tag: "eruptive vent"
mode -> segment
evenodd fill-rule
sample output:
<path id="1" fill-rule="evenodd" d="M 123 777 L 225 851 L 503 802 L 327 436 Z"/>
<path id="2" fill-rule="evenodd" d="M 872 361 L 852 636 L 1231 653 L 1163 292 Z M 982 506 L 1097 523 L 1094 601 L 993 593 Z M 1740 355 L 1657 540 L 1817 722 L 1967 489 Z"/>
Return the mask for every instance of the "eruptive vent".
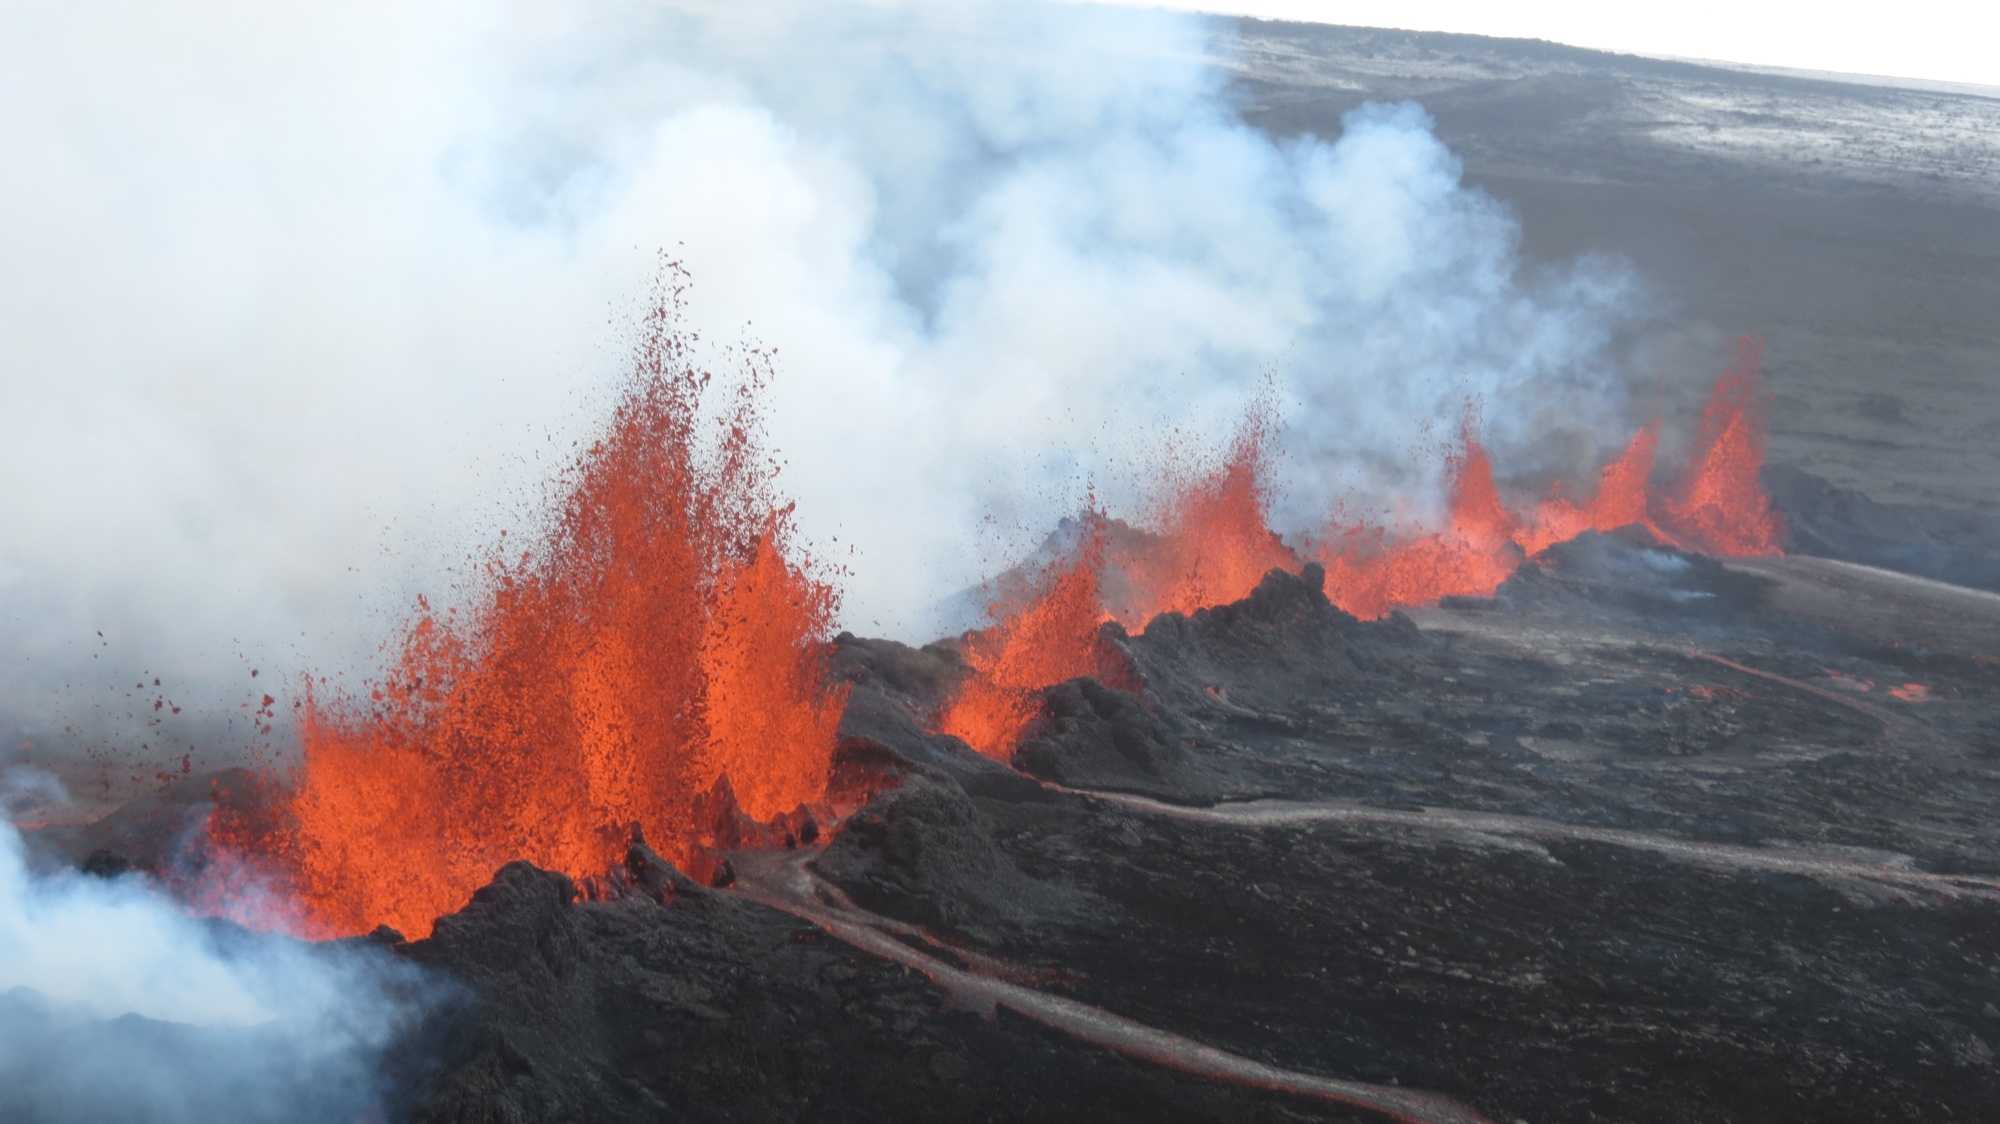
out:
<path id="1" fill-rule="evenodd" d="M 1269 527 L 1267 517 L 1271 407 L 1262 401 L 1250 409 L 1221 462 L 1204 471 L 1182 460 L 1180 446 L 1170 445 L 1164 485 L 1157 493 L 1144 535 L 1119 538 L 1107 558 L 1116 575 L 1118 592 L 1111 605 L 1112 614 L 1129 629 L 1137 630 L 1163 612 L 1190 613 L 1202 607 L 1240 600 L 1273 568 L 1297 569 L 1300 560 Z"/>
<path id="2" fill-rule="evenodd" d="M 1569 499 L 1559 482 L 1536 508 L 1531 520 L 1516 535 L 1516 542 L 1531 557 L 1555 545 L 1592 531 L 1606 532 L 1633 525 L 1644 527 L 1657 537 L 1668 539 L 1649 514 L 1650 485 L 1660 425 L 1653 421 L 1637 431 L 1620 456 L 1601 469 L 1593 496 L 1580 503 Z"/>
<path id="3" fill-rule="evenodd" d="M 1168 444 L 1168 459 L 1144 529 L 1111 526 L 1092 501 L 1074 548 L 1037 580 L 988 606 L 992 628 L 969 635 L 964 654 L 973 671 L 941 715 L 938 727 L 991 756 L 1007 760 L 1039 705 L 1035 691 L 1085 674 L 1115 681 L 1121 677 L 1098 640 L 1098 626 L 1111 618 L 1134 630 L 1163 612 L 1186 612 L 1243 598 L 1272 568 L 1298 568 L 1300 560 L 1269 526 L 1267 515 L 1272 409 L 1267 399 L 1250 408 L 1222 457 L 1210 466 L 1199 465 L 1177 442 Z"/>
<path id="4" fill-rule="evenodd" d="M 1759 404 L 1762 343 L 1748 337 L 1740 341 L 1735 362 L 1717 382 L 1701 416 L 1696 452 L 1682 483 L 1665 505 L 1666 520 L 1674 535 L 1696 548 L 1726 557 L 1777 554 L 1783 528 L 1760 481 L 1766 444 Z"/>
<path id="5" fill-rule="evenodd" d="M 1451 596 L 1490 596 L 1527 559 L 1586 532 L 1637 526 L 1669 544 L 1728 557 L 1777 553 L 1782 528 L 1760 481 L 1765 436 L 1759 406 L 1759 345 L 1747 338 L 1703 407 L 1694 453 L 1677 486 L 1656 494 L 1652 483 L 1660 426 L 1649 422 L 1599 472 L 1591 495 L 1573 499 L 1559 483 L 1524 517 L 1504 503 L 1491 460 L 1467 419 L 1458 450 L 1449 455 L 1450 495 L 1443 529 L 1395 534 L 1378 525 L 1333 520 L 1310 550 L 1325 569 L 1324 587 L 1331 602 L 1363 620 Z M 1253 409 L 1221 465 L 1208 473 L 1184 473 L 1170 465 L 1149 530 L 1104 537 L 1105 518 L 1093 511 L 1077 551 L 1024 592 L 991 608 L 994 626 L 968 638 L 966 656 L 974 671 L 941 718 L 939 729 L 1006 760 L 1039 706 L 1034 692 L 1070 677 L 1100 673 L 1096 625 L 1110 615 L 1135 631 L 1162 611 L 1186 612 L 1243 598 L 1271 568 L 1297 568 L 1300 557 L 1270 530 L 1267 521 L 1269 412 Z"/>
<path id="6" fill-rule="evenodd" d="M 1445 529 L 1396 541 L 1378 526 L 1336 525 L 1321 542 L 1318 554 L 1327 572 L 1326 590 L 1332 602 L 1363 619 L 1376 619 L 1399 607 L 1432 603 L 1446 596 L 1482 596 L 1492 594 L 1524 560 L 1584 533 L 1637 526 L 1669 544 L 1721 556 L 1777 554 L 1783 528 L 1760 481 L 1765 447 L 1758 374 L 1761 347 L 1748 337 L 1739 343 L 1736 359 L 1715 384 L 1702 411 L 1695 452 L 1677 485 L 1661 494 L 1651 484 L 1659 433 L 1657 421 L 1636 432 L 1620 455 L 1600 470 L 1594 493 L 1586 500 L 1571 500 L 1558 482 L 1525 519 L 1514 516 L 1500 499 L 1490 459 L 1467 426 L 1451 465 L 1452 490 Z"/>
<path id="7" fill-rule="evenodd" d="M 605 435 L 576 462 L 547 541 L 516 558 L 491 561 L 482 597 L 468 612 L 440 614 L 421 604 L 389 672 L 364 700 L 308 690 L 300 725 L 303 761 L 256 814 L 219 814 L 210 829 L 218 848 L 260 857 L 296 899 L 312 935 L 361 933 L 382 922 L 421 935 L 508 862 L 521 859 L 583 879 L 602 874 L 621 856 L 636 823 L 659 851 L 688 864 L 705 844 L 695 808 L 724 785 L 750 816 L 765 819 L 823 799 L 843 694 L 827 685 L 821 662 L 838 595 L 790 546 L 791 509 L 775 501 L 773 464 L 759 451 L 759 393 L 770 371 L 767 354 L 747 354 L 745 378 L 710 441 L 703 411 L 711 385 L 679 323 L 685 277 L 676 268 L 645 321 L 633 374 Z"/>
<path id="8" fill-rule="evenodd" d="M 1106 533 L 1104 517 L 1092 506 L 1087 509 L 1075 544 L 1066 556 L 1050 564 L 1029 587 L 988 609 L 997 625 L 969 637 L 963 654 L 972 671 L 943 711 L 937 729 L 960 738 L 986 755 L 1006 761 L 1038 706 L 1037 690 L 1071 678 L 1100 674 L 1098 628 L 1108 618 L 1100 594 L 1100 576 L 1104 568 Z"/>
<path id="9" fill-rule="evenodd" d="M 1326 572 L 1325 588 L 1330 601 L 1364 620 L 1381 617 L 1395 607 L 1430 602 L 1446 596 L 1487 594 L 1496 589 L 1517 567 L 1522 555 L 1514 542 L 1519 526 L 1500 499 L 1489 455 L 1474 439 L 1470 423 L 1464 428 L 1462 449 L 1450 459 L 1452 487 L 1445 529 L 1394 543 L 1381 528 L 1366 526 L 1337 527 L 1321 543 L 1318 557 Z"/>

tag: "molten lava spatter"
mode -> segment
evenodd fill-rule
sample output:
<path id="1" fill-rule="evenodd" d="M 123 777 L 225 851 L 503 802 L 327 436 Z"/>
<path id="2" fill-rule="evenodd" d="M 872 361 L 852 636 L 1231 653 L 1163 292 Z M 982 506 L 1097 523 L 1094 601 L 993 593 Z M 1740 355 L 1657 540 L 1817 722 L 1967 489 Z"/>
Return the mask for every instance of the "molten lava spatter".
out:
<path id="1" fill-rule="evenodd" d="M 1758 383 L 1759 345 L 1745 338 L 1731 367 L 1717 382 L 1703 410 L 1695 455 L 1678 484 L 1661 495 L 1650 487 L 1659 430 L 1656 422 L 1639 429 L 1619 457 L 1601 469 L 1593 496 L 1581 504 L 1555 490 L 1524 519 L 1511 515 L 1495 487 L 1491 463 L 1468 427 L 1452 473 L 1453 489 L 1446 528 L 1437 532 L 1396 537 L 1375 526 L 1336 524 L 1318 545 L 1329 599 L 1362 619 L 1377 618 L 1398 607 L 1430 604 L 1448 596 L 1481 596 L 1493 593 L 1525 559 L 1584 533 L 1637 525 L 1668 544 L 1725 557 L 1778 553 L 1783 528 L 1760 481 L 1765 444 Z"/>
<path id="2" fill-rule="evenodd" d="M 1269 407 L 1261 403 L 1252 408 L 1233 439 L 1222 462 L 1202 472 L 1168 468 L 1165 484 L 1154 501 L 1147 535 L 1122 541 L 1108 560 L 1120 582 L 1111 610 L 1128 629 L 1137 630 L 1162 612 L 1191 613 L 1197 609 L 1242 599 L 1273 568 L 1297 569 L 1301 561 L 1268 526 L 1268 441 L 1272 423 Z"/>
<path id="3" fill-rule="evenodd" d="M 1675 536 L 1706 552 L 1728 557 L 1779 554 L 1783 526 L 1761 483 L 1765 444 L 1758 375 L 1762 349 L 1758 340 L 1741 339 L 1735 361 L 1716 384 L 1702 412 L 1695 454 L 1682 480 L 1663 506 L 1662 521 Z"/>
<path id="4" fill-rule="evenodd" d="M 1039 689 L 1076 677 L 1103 674 L 1098 631 L 1107 616 L 1100 593 L 1100 577 L 1105 561 L 1106 533 L 1102 514 L 1087 509 L 1075 547 L 1011 602 L 990 607 L 993 626 L 968 638 L 964 655 L 972 670 L 945 708 L 936 727 L 996 759 L 1009 760 L 1021 734 L 1037 714 Z"/>
<path id="5" fill-rule="evenodd" d="M 1109 618 L 1137 631 L 1161 613 L 1193 611 L 1243 598 L 1273 568 L 1297 569 L 1300 561 L 1269 527 L 1266 515 L 1270 407 L 1261 401 L 1252 406 L 1220 462 L 1202 469 L 1169 462 L 1146 529 L 1112 536 L 1093 499 L 1074 549 L 1026 589 L 988 611 L 996 624 L 970 638 L 965 654 L 972 671 L 939 718 L 938 727 L 997 759 L 1008 760 L 1039 706 L 1038 691 L 1076 676 L 1118 677 L 1099 641 L 1098 627 Z"/>
<path id="6" fill-rule="evenodd" d="M 1489 595 L 1516 570 L 1522 556 L 1514 541 L 1519 525 L 1500 499 L 1490 458 L 1466 426 L 1462 447 L 1450 463 L 1452 487 L 1446 528 L 1393 543 L 1379 528 L 1349 525 L 1332 528 L 1319 547 L 1319 559 L 1325 570 L 1325 593 L 1334 604 L 1362 619 L 1378 619 L 1397 607 L 1431 602 L 1446 596 Z"/>
<path id="7" fill-rule="evenodd" d="M 755 819 L 768 819 L 817 799 L 826 790 L 830 751 L 843 708 L 844 694 L 827 688 L 821 644 L 833 620 L 835 602 L 832 587 L 803 577 L 783 556 L 781 522 L 775 517 L 746 560 L 727 562 L 720 579 L 714 611 L 709 616 L 702 652 L 708 736 L 697 759 L 696 787 L 705 789 L 726 777 L 741 808 Z"/>
<path id="8" fill-rule="evenodd" d="M 1664 538 L 1650 516 L 1650 483 L 1660 427 L 1655 421 L 1637 431 L 1620 456 L 1602 468 L 1593 495 L 1581 504 L 1570 499 L 1557 487 L 1536 508 L 1531 518 L 1515 533 L 1515 542 L 1532 558 L 1552 546 L 1591 531 L 1606 532 L 1633 525 L 1645 527 Z"/>
<path id="9" fill-rule="evenodd" d="M 660 852 L 685 863 L 700 840 L 693 811 L 697 797 L 724 779 L 746 812 L 762 819 L 823 798 L 842 696 L 827 685 L 821 660 L 837 593 L 788 550 L 790 509 L 773 502 L 770 463 L 757 450 L 757 393 L 769 366 L 753 353 L 745 383 L 713 444 L 702 441 L 701 408 L 709 383 L 679 328 L 679 290 L 671 290 L 649 315 L 631 382 L 605 436 L 579 459 L 549 540 L 518 560 L 493 562 L 484 596 L 463 616 L 420 609 L 389 674 L 366 701 L 309 694 L 299 727 L 304 759 L 262 821 L 221 815 L 210 830 L 221 847 L 263 856 L 302 907 L 314 935 L 364 932 L 381 922 L 422 935 L 509 861 L 524 860 L 583 879 L 602 874 L 622 855 L 635 823 Z"/>
<path id="10" fill-rule="evenodd" d="M 1475 437 L 1476 419 L 1467 419 L 1458 450 L 1448 456 L 1450 495 L 1443 529 L 1394 534 L 1374 524 L 1335 521 L 1311 549 L 1325 569 L 1324 587 L 1331 602 L 1365 620 L 1451 596 L 1490 596 L 1529 558 L 1586 532 L 1638 526 L 1664 542 L 1725 556 L 1776 551 L 1778 526 L 1760 482 L 1763 427 L 1757 409 L 1756 346 L 1746 340 L 1735 364 L 1718 382 L 1704 411 L 1697 455 L 1682 483 L 1663 499 L 1651 489 L 1660 426 L 1651 422 L 1635 433 L 1620 455 L 1601 469 L 1590 497 L 1578 501 L 1556 488 L 1523 518 L 1503 502 L 1490 455 Z M 1107 537 L 1104 517 L 1093 510 L 1077 549 L 1009 604 L 993 608 L 995 627 L 970 639 L 966 656 L 973 669 L 938 724 L 991 756 L 1007 760 L 1040 703 L 1035 692 L 1074 676 L 1105 674 L 1096 628 L 1108 613 L 1135 631 L 1163 611 L 1188 612 L 1242 598 L 1273 568 L 1297 569 L 1300 558 L 1270 530 L 1267 519 L 1269 410 L 1254 407 L 1222 463 L 1207 472 L 1178 472 L 1170 465 L 1147 530 Z"/>

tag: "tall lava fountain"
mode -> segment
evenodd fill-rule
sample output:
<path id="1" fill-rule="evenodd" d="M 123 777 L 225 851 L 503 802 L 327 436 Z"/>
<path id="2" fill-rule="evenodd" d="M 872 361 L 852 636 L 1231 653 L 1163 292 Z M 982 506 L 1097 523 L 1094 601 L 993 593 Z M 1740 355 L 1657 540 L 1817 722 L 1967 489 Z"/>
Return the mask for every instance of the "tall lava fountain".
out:
<path id="1" fill-rule="evenodd" d="M 547 540 L 488 564 L 482 598 L 464 612 L 439 613 L 422 604 L 384 678 L 362 699 L 309 689 L 299 726 L 302 758 L 295 775 L 278 779 L 269 808 L 218 816 L 212 830 L 217 845 L 272 861 L 315 933 L 345 935 L 383 923 L 422 934 L 509 861 L 524 860 L 583 879 L 604 874 L 628 844 L 635 824 L 660 851 L 686 864 L 700 843 L 696 798 L 727 793 L 753 818 L 767 819 L 823 797 L 842 693 L 826 682 L 822 650 L 837 608 L 838 592 L 791 544 L 791 511 L 773 491 L 774 465 L 759 448 L 759 402 L 769 356 L 748 352 L 744 380 L 720 409 L 711 440 L 703 420 L 716 388 L 680 326 L 680 274 L 648 313 L 628 384 L 604 434 L 578 458 Z"/>

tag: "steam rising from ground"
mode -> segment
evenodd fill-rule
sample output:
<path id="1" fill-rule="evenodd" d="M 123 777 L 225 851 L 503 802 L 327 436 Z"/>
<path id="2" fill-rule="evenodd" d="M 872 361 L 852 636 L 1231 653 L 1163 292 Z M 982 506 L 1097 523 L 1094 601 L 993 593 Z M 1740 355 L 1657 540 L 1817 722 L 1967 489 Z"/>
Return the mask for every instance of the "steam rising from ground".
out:
<path id="1" fill-rule="evenodd" d="M 495 526 L 523 526 L 543 472 L 563 460 L 623 357 L 618 329 L 665 246 L 695 273 L 691 313 L 715 341 L 749 337 L 780 349 L 770 428 L 806 539 L 850 567 L 847 624 L 918 637 L 937 627 L 928 609 L 1007 559 L 1006 531 L 1037 536 L 1079 506 L 1089 476 L 1112 512 L 1134 510 L 1142 467 L 1165 426 L 1219 445 L 1267 375 L 1281 404 L 1279 528 L 1317 526 L 1335 497 L 1436 499 L 1436 457 L 1413 454 L 1453 431 L 1468 397 L 1482 402 L 1486 444 L 1505 462 L 1551 470 L 1594 462 L 1632 429 L 1614 358 L 1639 318 L 1633 279 L 1604 261 L 1524 269 L 1509 215 L 1471 189 L 1417 107 L 1370 107 L 1349 116 L 1338 141 L 1274 140 L 1239 121 L 1199 19 L 1038 3 L 594 5 L 583 9 L 465 0 L 457 3 L 283 8 L 17 5 L 0 43 L 0 127 L 21 159 L 0 187 L 6 425 L 0 449 L 0 624 L 10 637 L 0 717 L 26 729 L 76 717 L 138 671 L 164 668 L 195 716 L 241 696 L 248 670 L 355 669 L 415 592 L 437 593 Z M 196 734 L 173 727 L 154 734 L 177 749 Z"/>
<path id="2" fill-rule="evenodd" d="M 436 991 L 410 968 L 370 949 L 309 946 L 193 919 L 137 876 L 105 879 L 69 872 L 45 876 L 30 872 L 19 833 L 0 822 L 0 1116 L 12 1120 L 61 1119 L 358 1119 L 376 1103 L 380 1054 Z"/>

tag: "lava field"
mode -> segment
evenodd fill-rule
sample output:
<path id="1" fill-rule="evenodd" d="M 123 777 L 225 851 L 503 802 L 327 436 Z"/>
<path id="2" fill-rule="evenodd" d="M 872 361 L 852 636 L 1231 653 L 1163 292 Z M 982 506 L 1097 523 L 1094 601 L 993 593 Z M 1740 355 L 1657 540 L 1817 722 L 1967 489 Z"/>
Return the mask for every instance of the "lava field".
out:
<path id="1" fill-rule="evenodd" d="M 0 1121 L 205 1120 L 518 1124 L 531 1121 L 1969 1121 L 2000 1118 L 2000 527 L 1991 499 L 1993 241 L 1990 142 L 1902 127 L 1916 117 L 1986 138 L 1996 100 L 1747 74 L 1530 44 L 1231 21 L 1191 103 L 1288 160 L 1329 116 L 1442 157 L 1451 205 L 1498 224 L 1506 313 L 1475 322 L 1508 338 L 1540 264 L 1613 238 L 1694 308 L 1686 323 L 1590 344 L 1661 377 L 1616 387 L 1616 432 L 1569 400 L 1463 402 L 1385 477 L 1436 486 L 1377 506 L 1279 507 L 1329 490 L 1291 440 L 1361 428 L 1332 391 L 1301 404 L 1237 383 L 1209 429 L 1119 435 L 1147 452 L 1141 502 L 1114 506 L 1091 478 L 936 614 L 967 627 L 922 643 L 865 634 L 842 600 L 868 556 L 813 537 L 771 424 L 777 349 L 702 345 L 695 273 L 663 255 L 606 409 L 546 467 L 544 506 L 474 547 L 464 572 L 386 626 L 372 675 L 249 675 L 240 760 L 160 748 L 181 706 L 159 677 L 115 672 L 149 742 L 108 764 L 91 814 L 62 814 L 68 794 L 29 738 L 0 775 L 0 952 L 39 971 L 0 989 Z M 1856 141 L 1789 171 L 1757 131 L 1831 106 L 1854 137 L 1896 138 L 1896 159 Z M 1799 291 L 1767 283 L 1764 251 L 1817 252 L 1829 230 L 1854 232 L 1842 259 L 1786 259 Z M 1459 184 L 1522 193 L 1522 225 Z M 1357 109 L 1387 97 L 1426 99 L 1439 116 Z M 1930 211 L 1899 202 L 1911 176 L 1936 180 Z M 900 457 L 859 437 L 842 458 Z M 87 659 L 124 659 L 97 631 Z"/>
<path id="2" fill-rule="evenodd" d="M 1776 548 L 1787 522 L 1809 527 L 1824 552 L 1864 556 L 1883 517 L 1794 472 L 1774 503 L 1763 479 L 1749 349 L 1712 399 L 1687 485 L 1658 485 L 1628 449 L 1589 498 L 1511 514 L 1472 440 L 1456 455 L 1452 527 L 1364 552 L 1338 537 L 1309 560 L 1261 527 L 1255 434 L 1170 495 L 1179 517 L 1135 527 L 1092 508 L 1057 531 L 1032 564 L 994 579 L 988 627 L 921 647 L 824 631 L 831 589 L 786 555 L 783 513 L 733 450 L 704 460 L 690 437 L 695 395 L 661 335 L 605 439 L 586 454 L 550 546 L 492 572 L 492 598 L 463 619 L 419 608 L 394 671 L 364 699 L 308 698 L 302 766 L 183 778 L 99 821 L 33 831 L 34 847 L 110 879 L 150 870 L 231 943 L 297 940 L 450 984 L 413 1007 L 363 1079 L 306 1065 L 265 1104 L 219 1084 L 198 1112 L 284 1119 L 301 1103 L 416 1120 L 886 1118 L 1069 1119 L 1096 1113 L 1166 1119 L 1946 1119 L 2000 1098 L 1990 1039 L 2000 1031 L 2000 838 L 1987 811 L 1999 796 L 2000 594 Z M 156 1056 L 229 1048 L 224 1030 L 84 1021 L 17 991 L 10 1025 L 42 1028 L 10 1056 L 10 1110 L 32 1119 L 92 1094 L 38 1078 L 37 1051 L 76 1048 L 91 1035 L 142 1035 Z M 701 708 L 636 709 L 693 695 Z"/>

